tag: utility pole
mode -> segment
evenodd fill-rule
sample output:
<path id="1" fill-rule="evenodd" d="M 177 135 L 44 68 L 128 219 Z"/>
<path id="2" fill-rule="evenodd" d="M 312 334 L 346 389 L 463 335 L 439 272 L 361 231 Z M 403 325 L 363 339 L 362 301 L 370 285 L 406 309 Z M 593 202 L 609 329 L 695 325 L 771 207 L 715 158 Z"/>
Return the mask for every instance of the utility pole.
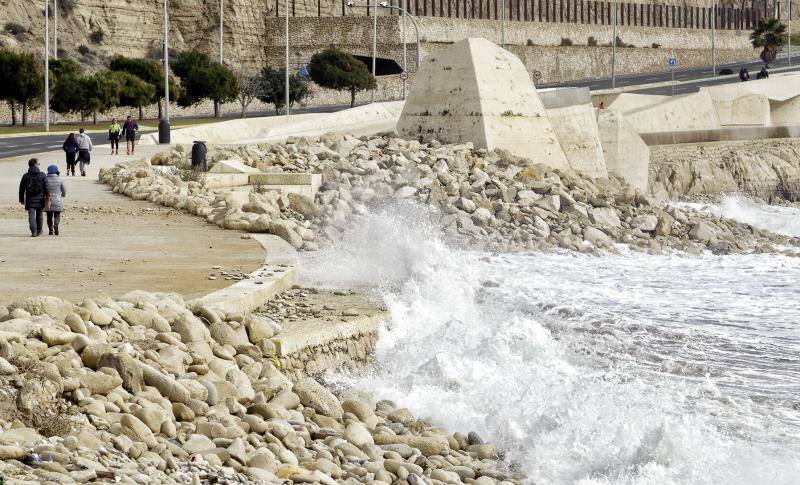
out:
<path id="1" fill-rule="evenodd" d="M 224 58 L 224 50 L 223 45 L 224 41 L 223 36 L 224 38 L 224 0 L 220 0 L 220 10 L 219 14 L 220 18 L 219 38 L 220 50 L 220 64 L 223 64 Z"/>
<path id="2" fill-rule="evenodd" d="M 617 36 L 618 7 L 618 0 L 614 0 L 613 30 L 612 49 L 612 70 L 611 77 L 612 89 L 615 89 L 616 85 L 616 58 Z"/>
<path id="3" fill-rule="evenodd" d="M 45 65 L 44 72 L 45 94 L 44 104 L 45 118 L 45 122 L 44 126 L 45 132 L 49 132 L 50 118 L 49 87 L 49 0 L 45 0 L 45 30 L 44 34 L 45 40 Z"/>
<path id="4" fill-rule="evenodd" d="M 792 0 L 787 0 L 788 4 L 788 35 L 787 58 L 787 63 L 790 67 L 792 63 L 791 55 L 792 39 L 791 41 L 792 11 Z"/>
<path id="5" fill-rule="evenodd" d="M 285 109 L 286 119 L 288 120 L 290 116 L 290 86 L 289 63 L 289 0 L 286 0 L 285 5 L 285 71 Z"/>

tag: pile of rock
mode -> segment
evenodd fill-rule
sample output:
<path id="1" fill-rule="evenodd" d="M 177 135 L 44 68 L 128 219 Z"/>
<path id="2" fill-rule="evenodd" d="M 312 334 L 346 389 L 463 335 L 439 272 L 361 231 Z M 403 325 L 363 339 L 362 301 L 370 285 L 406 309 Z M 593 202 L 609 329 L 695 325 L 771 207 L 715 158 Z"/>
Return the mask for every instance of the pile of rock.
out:
<path id="1" fill-rule="evenodd" d="M 69 483 L 102 480 L 129 483 L 402 483 L 494 483 L 510 480 L 496 449 L 473 435 L 445 434 L 385 400 L 374 405 L 367 394 L 345 389 L 336 396 L 312 378 L 303 376 L 291 382 L 279 369 L 275 352 L 280 326 L 260 315 L 224 315 L 206 308 L 193 308 L 176 295 L 132 292 L 116 300 L 102 298 L 75 304 L 55 297 L 32 297 L 0 310 L 0 473 L 5 478 L 33 482 Z"/>
<path id="2" fill-rule="evenodd" d="M 335 240 L 357 216 L 368 214 L 370 207 L 391 200 L 418 201 L 436 207 L 446 237 L 483 249 L 498 250 L 542 249 L 558 247 L 587 252 L 612 248 L 615 242 L 654 252 L 669 248 L 692 251 L 709 248 L 717 252 L 772 251 L 771 243 L 786 244 L 793 241 L 740 223 L 673 207 L 617 179 L 592 179 L 570 171 L 557 170 L 519 158 L 501 150 L 476 150 L 470 144 L 443 145 L 435 141 L 427 144 L 386 136 L 356 138 L 348 135 L 330 134 L 321 137 L 288 139 L 287 143 L 210 148 L 210 160 L 237 159 L 264 171 L 322 173 L 323 183 L 313 202 L 301 196 L 251 192 L 246 203 L 233 196 L 231 190 L 208 190 L 194 182 L 181 182 L 176 176 L 162 175 L 147 166 L 120 167 L 101 173 L 101 179 L 112 185 L 115 191 L 190 211 L 226 228 L 278 234 L 297 248 L 316 249 L 321 241 Z M 157 163 L 184 166 L 189 162 L 185 151 L 177 150 L 157 156 Z"/>

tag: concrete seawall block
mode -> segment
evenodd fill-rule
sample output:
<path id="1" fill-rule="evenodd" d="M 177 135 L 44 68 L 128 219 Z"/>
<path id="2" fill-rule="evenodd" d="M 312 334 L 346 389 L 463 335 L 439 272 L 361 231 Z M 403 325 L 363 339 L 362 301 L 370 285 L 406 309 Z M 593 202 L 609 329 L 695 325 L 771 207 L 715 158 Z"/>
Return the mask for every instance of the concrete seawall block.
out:
<path id="1" fill-rule="evenodd" d="M 648 186 L 648 177 L 650 150 L 636 131 L 619 111 L 608 109 L 600 112 L 597 120 L 600 139 L 607 168 L 609 175 L 616 175 L 621 177 L 629 184 L 639 189 L 646 190 Z"/>

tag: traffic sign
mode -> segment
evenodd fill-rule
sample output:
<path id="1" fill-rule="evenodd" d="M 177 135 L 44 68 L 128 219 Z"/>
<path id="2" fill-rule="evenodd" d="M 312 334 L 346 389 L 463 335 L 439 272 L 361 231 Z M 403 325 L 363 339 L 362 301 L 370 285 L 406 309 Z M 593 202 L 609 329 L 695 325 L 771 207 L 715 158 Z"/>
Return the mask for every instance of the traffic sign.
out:
<path id="1" fill-rule="evenodd" d="M 299 75 L 303 77 L 309 77 L 309 72 L 305 64 L 302 64 L 299 70 Z"/>
<path id="2" fill-rule="evenodd" d="M 668 65 L 672 67 L 676 67 L 677 65 L 677 58 L 673 57 L 669 57 L 671 58 L 668 58 Z"/>
<path id="3" fill-rule="evenodd" d="M 405 71 L 404 71 L 400 73 L 400 78 L 403 80 L 407 80 L 408 78 L 408 73 Z"/>
<path id="4" fill-rule="evenodd" d="M 534 70 L 533 73 L 533 77 L 535 80 L 539 80 L 542 78 L 542 74 L 540 71 L 536 70 Z"/>

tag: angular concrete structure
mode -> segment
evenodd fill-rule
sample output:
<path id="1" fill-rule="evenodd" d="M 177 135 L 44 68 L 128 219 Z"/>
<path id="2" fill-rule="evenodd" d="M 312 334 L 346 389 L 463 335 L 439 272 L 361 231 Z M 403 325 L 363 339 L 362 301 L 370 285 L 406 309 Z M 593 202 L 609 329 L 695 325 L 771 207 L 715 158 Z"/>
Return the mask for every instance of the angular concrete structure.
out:
<path id="1" fill-rule="evenodd" d="M 436 140 L 445 143 L 473 142 L 476 147 L 489 149 L 502 148 L 516 155 L 560 169 L 568 168 L 569 164 L 541 102 L 522 62 L 516 56 L 483 38 L 469 38 L 457 42 L 448 48 L 430 55 L 423 60 L 397 126 L 397 132 L 403 137 L 425 141 Z"/>
<path id="2" fill-rule="evenodd" d="M 769 126 L 771 121 L 770 114 L 770 103 L 765 95 L 751 92 L 750 83 L 740 83 L 721 86 L 703 87 L 699 92 L 707 92 L 712 101 L 722 126 Z"/>
<path id="3" fill-rule="evenodd" d="M 607 170 L 610 175 L 618 175 L 631 185 L 642 190 L 646 190 L 648 186 L 650 150 L 633 127 L 619 111 L 608 109 L 599 112 L 597 123 Z"/>
<path id="4" fill-rule="evenodd" d="M 800 126 L 800 95 L 799 95 L 784 101 L 770 101 L 771 121 L 774 126 Z"/>
<path id="5" fill-rule="evenodd" d="M 639 133 L 718 129 L 721 128 L 720 120 L 709 92 L 701 89 L 699 92 L 683 96 L 675 96 L 664 102 L 622 112 L 630 125 Z"/>
<path id="6" fill-rule="evenodd" d="M 568 161 L 570 167 L 574 170 L 595 178 L 600 178 L 608 176 L 597 125 L 595 109 L 590 103 L 557 108 L 547 110 L 547 114 Z"/>

